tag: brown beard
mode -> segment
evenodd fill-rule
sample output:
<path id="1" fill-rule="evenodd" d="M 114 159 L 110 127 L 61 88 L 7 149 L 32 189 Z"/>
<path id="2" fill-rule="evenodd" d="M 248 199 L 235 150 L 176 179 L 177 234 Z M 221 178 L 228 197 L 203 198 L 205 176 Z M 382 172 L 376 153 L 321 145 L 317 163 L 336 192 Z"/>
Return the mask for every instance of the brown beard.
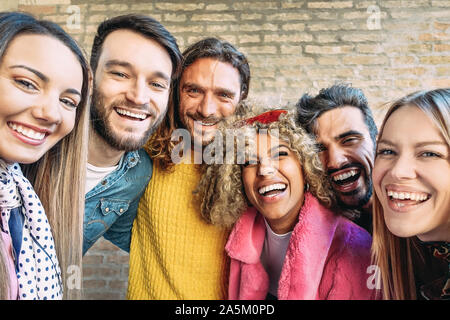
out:
<path id="1" fill-rule="evenodd" d="M 114 100 L 108 108 L 105 107 L 104 97 L 101 93 L 94 89 L 91 106 L 91 124 L 96 133 L 103 139 L 113 148 L 120 151 L 133 151 L 138 149 L 145 145 L 146 142 L 162 121 L 167 111 L 167 108 L 157 119 L 156 116 L 156 112 L 147 105 L 136 105 L 124 99 Z M 144 133 L 140 139 L 132 136 L 120 136 L 113 130 L 108 121 L 110 115 L 116 107 L 127 107 L 133 109 L 142 110 L 150 114 L 154 118 L 156 118 L 150 125 L 148 129 Z"/>

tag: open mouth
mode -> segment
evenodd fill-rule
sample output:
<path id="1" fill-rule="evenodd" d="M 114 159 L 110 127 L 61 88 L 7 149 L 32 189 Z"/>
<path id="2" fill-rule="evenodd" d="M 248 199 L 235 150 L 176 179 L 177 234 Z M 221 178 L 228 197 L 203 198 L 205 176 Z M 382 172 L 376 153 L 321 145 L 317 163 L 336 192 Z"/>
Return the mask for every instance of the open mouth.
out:
<path id="1" fill-rule="evenodd" d="M 217 124 L 219 122 L 206 122 L 198 121 L 196 122 L 202 126 L 213 126 Z"/>
<path id="2" fill-rule="evenodd" d="M 396 207 L 399 208 L 415 205 L 423 203 L 427 201 L 431 198 L 431 195 L 427 193 L 419 192 L 394 191 L 386 189 L 386 193 L 390 202 Z"/>
<path id="3" fill-rule="evenodd" d="M 361 174 L 361 170 L 356 168 L 334 175 L 332 178 L 333 183 L 342 186 L 347 184 L 352 183 L 358 180 Z"/>
<path id="4" fill-rule="evenodd" d="M 28 127 L 23 126 L 19 124 L 8 122 L 7 124 L 9 128 L 10 128 L 21 135 L 27 138 L 32 139 L 38 141 L 43 141 L 48 134 L 44 132 L 39 132 L 32 129 Z"/>
<path id="5" fill-rule="evenodd" d="M 286 184 L 282 183 L 276 183 L 274 184 L 268 185 L 260 188 L 259 187 L 258 192 L 261 196 L 266 197 L 274 197 L 282 193 L 286 190 L 287 186 Z"/>
<path id="6" fill-rule="evenodd" d="M 119 116 L 120 116 L 127 119 L 137 121 L 142 121 L 148 118 L 150 116 L 147 114 L 135 112 L 131 112 L 127 110 L 118 108 L 114 108 L 114 109 Z"/>

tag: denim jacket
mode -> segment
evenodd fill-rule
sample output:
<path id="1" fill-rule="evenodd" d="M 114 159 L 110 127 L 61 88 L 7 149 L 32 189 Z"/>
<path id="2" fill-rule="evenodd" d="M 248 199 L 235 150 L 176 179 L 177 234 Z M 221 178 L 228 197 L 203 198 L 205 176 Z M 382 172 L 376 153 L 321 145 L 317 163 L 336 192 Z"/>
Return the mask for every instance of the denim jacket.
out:
<path id="1" fill-rule="evenodd" d="M 152 161 L 143 148 L 139 150 L 125 153 L 119 163 L 118 168 L 105 177 L 105 178 L 86 194 L 85 202 L 83 254 L 102 236 L 125 251 L 129 252 L 131 237 L 131 230 L 134 218 L 136 217 L 139 201 L 152 175 Z"/>

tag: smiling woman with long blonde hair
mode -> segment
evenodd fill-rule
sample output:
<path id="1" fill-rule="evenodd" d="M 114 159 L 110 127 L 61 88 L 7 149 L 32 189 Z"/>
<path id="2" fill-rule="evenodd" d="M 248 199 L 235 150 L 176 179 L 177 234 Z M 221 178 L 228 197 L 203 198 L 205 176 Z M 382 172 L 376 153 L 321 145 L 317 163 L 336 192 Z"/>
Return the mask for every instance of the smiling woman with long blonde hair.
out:
<path id="1" fill-rule="evenodd" d="M 377 145 L 377 153 L 373 173 L 375 194 L 374 199 L 374 226 L 372 251 L 374 263 L 380 268 L 384 299 L 450 299 L 450 265 L 449 261 L 450 221 L 450 89 L 437 89 L 430 91 L 424 91 L 411 94 L 395 102 L 388 111 L 382 124 Z"/>

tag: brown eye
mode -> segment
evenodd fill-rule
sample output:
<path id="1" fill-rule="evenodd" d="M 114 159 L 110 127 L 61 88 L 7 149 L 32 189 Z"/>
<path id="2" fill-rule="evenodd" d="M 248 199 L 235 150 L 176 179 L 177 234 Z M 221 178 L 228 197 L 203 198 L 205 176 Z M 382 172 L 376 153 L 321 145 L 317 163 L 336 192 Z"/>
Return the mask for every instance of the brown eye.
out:
<path id="1" fill-rule="evenodd" d="M 19 86 L 28 90 L 37 90 L 36 86 L 30 82 L 26 80 L 20 79 L 16 80 L 14 80 Z"/>

